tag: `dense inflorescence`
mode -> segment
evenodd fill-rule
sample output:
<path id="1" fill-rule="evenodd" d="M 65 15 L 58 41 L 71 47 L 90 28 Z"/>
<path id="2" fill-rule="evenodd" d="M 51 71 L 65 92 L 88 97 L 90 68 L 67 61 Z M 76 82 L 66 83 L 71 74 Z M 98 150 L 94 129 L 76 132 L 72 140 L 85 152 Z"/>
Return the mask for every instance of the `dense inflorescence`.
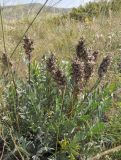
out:
<path id="1" fill-rule="evenodd" d="M 78 58 L 84 60 L 82 61 L 86 61 L 88 56 L 87 51 L 85 46 L 85 42 L 84 42 L 83 38 L 81 38 L 78 43 L 76 49 L 76 54 Z"/>
<path id="2" fill-rule="evenodd" d="M 98 72 L 99 79 L 100 78 L 102 78 L 106 73 L 110 64 L 110 56 L 106 56 L 103 60 L 99 67 Z"/>
<path id="3" fill-rule="evenodd" d="M 12 63 L 5 52 L 4 54 L 3 52 L 1 60 L 3 64 L 5 67 L 9 67 L 12 66 Z"/>
<path id="4" fill-rule="evenodd" d="M 77 45 L 76 50 L 76 56 L 75 56 L 73 61 L 72 64 L 72 78 L 74 86 L 73 86 L 75 91 L 78 87 L 78 93 L 83 90 L 83 88 L 84 88 L 91 77 L 93 73 L 94 69 L 94 66 L 97 60 L 98 54 L 98 52 L 97 51 L 93 52 L 89 50 L 86 49 L 86 47 L 85 42 L 83 38 L 81 38 Z M 81 86 L 81 90 L 80 89 Z"/>
<path id="5" fill-rule="evenodd" d="M 56 68 L 56 59 L 53 53 L 52 55 L 51 53 L 50 58 L 49 56 L 46 62 L 47 70 L 50 72 L 54 72 Z"/>
<path id="6" fill-rule="evenodd" d="M 84 62 L 80 61 L 78 57 L 74 58 L 74 59 L 72 63 L 72 77 L 74 92 L 73 90 L 74 94 L 76 94 L 77 95 L 83 88 L 84 72 Z"/>
<path id="7" fill-rule="evenodd" d="M 24 42 L 23 47 L 25 51 L 25 55 L 26 54 L 28 58 L 31 57 L 31 54 L 34 49 L 33 46 L 33 40 L 32 40 L 26 36 L 25 36 L 23 40 Z"/>
<path id="8" fill-rule="evenodd" d="M 54 80 L 57 84 L 59 87 L 65 87 L 66 85 L 66 77 L 62 70 L 59 69 L 57 65 L 56 59 L 54 55 L 55 54 L 51 54 L 51 56 L 47 59 L 46 64 L 48 72 L 51 74 Z"/>
<path id="9" fill-rule="evenodd" d="M 79 94 L 83 91 L 93 74 L 94 72 L 94 68 L 98 58 L 98 51 L 94 51 L 94 52 L 90 50 L 86 49 L 84 40 L 81 37 L 81 39 L 77 45 L 76 50 L 76 54 L 73 59 L 71 65 L 71 75 L 73 90 L 73 94 L 77 96 Z M 46 63 L 47 69 L 50 73 L 52 76 L 54 80 L 58 85 L 59 86 L 66 86 L 67 82 L 67 79 L 65 75 L 62 70 L 59 69 L 57 64 L 57 60 L 54 55 L 55 54 L 51 54 L 49 58 L 47 59 Z M 104 76 L 107 71 L 108 67 L 110 63 L 110 57 L 108 56 L 105 58 L 104 58 L 98 70 L 98 74 L 99 78 L 102 78 Z"/>

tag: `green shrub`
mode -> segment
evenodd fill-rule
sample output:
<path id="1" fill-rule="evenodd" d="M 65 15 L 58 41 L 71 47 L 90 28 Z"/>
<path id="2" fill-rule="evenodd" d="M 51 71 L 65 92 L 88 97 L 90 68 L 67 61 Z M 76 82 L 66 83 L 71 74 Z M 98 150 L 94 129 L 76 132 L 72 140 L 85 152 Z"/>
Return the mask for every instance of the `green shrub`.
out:
<path id="1" fill-rule="evenodd" d="M 114 0 L 107 2 L 109 1 L 103 0 L 104 1 L 94 2 L 90 2 L 85 5 L 86 6 L 81 6 L 78 8 L 71 9 L 73 10 L 70 12 L 70 16 L 72 19 L 81 20 L 79 21 L 84 21 L 86 17 L 87 18 L 88 18 L 92 20 L 93 18 L 98 16 L 102 14 L 104 17 L 104 15 L 109 16 L 110 12 L 109 14 L 110 11 L 114 12 L 118 12 L 121 8 L 121 1 L 119 0 Z"/>

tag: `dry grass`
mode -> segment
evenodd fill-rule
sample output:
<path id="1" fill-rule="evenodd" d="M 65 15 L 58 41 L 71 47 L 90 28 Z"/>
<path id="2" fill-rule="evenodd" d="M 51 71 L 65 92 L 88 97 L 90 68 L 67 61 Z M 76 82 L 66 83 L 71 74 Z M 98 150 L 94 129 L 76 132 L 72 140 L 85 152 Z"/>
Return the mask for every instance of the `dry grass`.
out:
<path id="1" fill-rule="evenodd" d="M 119 55 L 121 46 L 121 40 L 120 36 L 121 32 L 120 25 L 120 20 L 118 16 L 116 15 L 111 15 L 110 17 L 100 16 L 99 18 L 92 21 L 86 21 L 86 23 L 83 23 L 76 21 L 68 19 L 54 18 L 53 19 L 51 15 L 43 14 L 43 16 L 40 16 L 33 25 L 29 31 L 28 34 L 34 41 L 34 47 L 35 49 L 33 53 L 33 59 L 39 60 L 41 56 L 48 53 L 50 51 L 55 53 L 58 58 L 63 59 L 71 59 L 73 56 L 75 52 L 75 47 L 80 37 L 84 37 L 86 40 L 87 45 L 91 48 L 89 49 L 98 50 L 100 54 L 101 55 L 107 54 L 109 53 L 116 57 L 118 57 L 114 55 Z M 6 21 L 4 18 L 4 21 L 5 38 L 8 54 L 10 55 L 24 32 L 31 21 L 31 17 L 27 18 L 25 18 L 17 21 L 17 20 Z M 21 59 L 22 56 L 24 59 L 23 52 L 22 43 L 12 58 L 12 61 L 16 62 L 15 66 L 20 69 L 20 71 L 24 70 L 22 68 L 24 65 Z M 0 51 L 2 54 L 3 50 L 3 44 L 1 39 L 0 41 Z M 0 32 L 0 36 L 2 36 L 2 32 Z"/>

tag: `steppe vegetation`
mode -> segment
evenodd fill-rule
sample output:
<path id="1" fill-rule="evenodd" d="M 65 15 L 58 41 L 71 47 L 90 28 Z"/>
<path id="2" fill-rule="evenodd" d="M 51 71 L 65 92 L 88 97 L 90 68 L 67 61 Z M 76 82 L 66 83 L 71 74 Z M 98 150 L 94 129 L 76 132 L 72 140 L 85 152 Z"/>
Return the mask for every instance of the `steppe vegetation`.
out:
<path id="1" fill-rule="evenodd" d="M 121 77 L 121 30 L 120 11 L 121 5 L 120 0 L 108 2 L 104 1 L 90 3 L 85 6 L 81 6 L 77 9 L 72 9 L 72 11 L 61 13 L 42 12 L 31 26 L 21 41 L 20 40 L 26 29 L 30 25 L 34 15 L 30 14 L 26 16 L 24 14 L 17 19 L 12 17 L 11 19 L 6 16 L 7 9 L 1 9 L 1 24 L 0 37 L 0 45 L 1 59 L 0 67 L 1 71 L 0 86 L 0 159 L 3 160 L 121 160 Z M 9 16 L 12 14 L 9 7 Z"/>

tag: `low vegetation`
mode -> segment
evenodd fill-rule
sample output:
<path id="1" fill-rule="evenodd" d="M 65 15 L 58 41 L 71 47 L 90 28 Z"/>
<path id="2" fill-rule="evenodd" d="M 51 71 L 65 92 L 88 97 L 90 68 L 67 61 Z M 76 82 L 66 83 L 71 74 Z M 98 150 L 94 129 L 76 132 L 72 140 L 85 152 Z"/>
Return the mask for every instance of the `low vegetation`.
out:
<path id="1" fill-rule="evenodd" d="M 104 1 L 90 2 L 84 6 L 80 6 L 79 8 L 74 8 L 70 13 L 70 17 L 76 19 L 76 20 L 85 21 L 85 19 L 89 18 L 87 19 L 91 20 L 96 17 L 97 17 L 102 14 L 102 15 L 109 16 L 110 16 L 111 12 L 116 13 L 118 13 L 121 9 L 121 1 L 119 0 L 110 0 L 112 1 L 102 0 Z"/>
<path id="2" fill-rule="evenodd" d="M 121 122 L 120 111 L 121 113 L 120 102 L 121 84 L 120 79 L 121 67 L 120 50 L 121 46 L 119 13 L 121 9 L 113 9 L 110 16 L 101 12 L 97 16 L 94 9 L 97 5 L 97 11 L 100 4 L 109 7 L 115 1 L 107 2 L 101 2 L 88 3 L 85 7 L 81 7 L 75 11 L 87 8 L 90 16 L 87 20 L 78 19 L 71 15 L 75 10 L 71 10 L 70 16 L 66 14 L 62 15 L 56 15 L 42 13 L 31 27 L 29 31 L 24 37 L 22 42 L 14 52 L 15 47 L 20 41 L 24 31 L 31 22 L 32 17 L 23 17 L 18 20 L 12 19 L 12 22 L 5 19 L 3 23 L 5 40 L 5 44 L 0 43 L 1 57 L 0 112 L 0 159 L 7 160 L 121 160 L 121 133 L 120 135 Z M 117 0 L 114 7 L 119 5 L 119 1 Z M 3 30 L 0 34 L 1 38 L 3 35 Z M 7 50 L 3 53 L 3 48 Z M 79 13 L 82 17 L 81 11 Z M 94 13 L 91 12 L 93 9 Z"/>

